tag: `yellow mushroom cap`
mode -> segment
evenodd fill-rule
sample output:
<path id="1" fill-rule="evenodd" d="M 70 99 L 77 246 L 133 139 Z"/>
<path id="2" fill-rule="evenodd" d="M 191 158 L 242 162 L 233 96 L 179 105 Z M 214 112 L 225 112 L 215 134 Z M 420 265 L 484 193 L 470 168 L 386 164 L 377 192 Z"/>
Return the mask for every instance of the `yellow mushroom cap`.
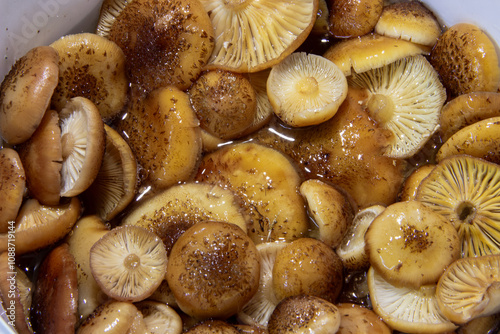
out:
<path id="1" fill-rule="evenodd" d="M 373 30 L 379 19 L 384 7 L 384 0 L 336 0 L 330 2 L 331 7 L 329 20 L 330 26 L 330 31 L 335 37 L 342 38 L 361 36 L 369 33 Z"/>

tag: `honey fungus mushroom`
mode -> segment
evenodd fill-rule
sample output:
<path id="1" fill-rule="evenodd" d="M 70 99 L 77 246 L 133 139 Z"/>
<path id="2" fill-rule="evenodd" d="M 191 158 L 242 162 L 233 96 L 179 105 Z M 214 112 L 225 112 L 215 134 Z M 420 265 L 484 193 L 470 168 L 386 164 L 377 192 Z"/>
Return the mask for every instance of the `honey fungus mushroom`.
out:
<path id="1" fill-rule="evenodd" d="M 26 188 L 26 182 L 25 169 L 16 150 L 9 148 L 4 148 L 0 150 L 0 175 L 2 176 L 0 180 L 0 233 L 6 233 L 9 228 L 8 222 L 15 220 L 23 201 Z"/>
<path id="2" fill-rule="evenodd" d="M 373 30 L 379 19 L 384 7 L 384 0 L 331 0 L 329 2 L 331 7 L 329 21 L 330 31 L 336 38 L 343 38 L 361 36 L 369 33 Z"/>
<path id="3" fill-rule="evenodd" d="M 260 274 L 260 257 L 255 245 L 242 229 L 233 224 L 222 222 L 200 222 L 187 230 L 175 243 L 169 256 L 166 276 L 169 285 L 181 310 L 191 316 L 199 319 L 214 318 L 225 319 L 237 313 L 252 297 L 258 289 Z"/>

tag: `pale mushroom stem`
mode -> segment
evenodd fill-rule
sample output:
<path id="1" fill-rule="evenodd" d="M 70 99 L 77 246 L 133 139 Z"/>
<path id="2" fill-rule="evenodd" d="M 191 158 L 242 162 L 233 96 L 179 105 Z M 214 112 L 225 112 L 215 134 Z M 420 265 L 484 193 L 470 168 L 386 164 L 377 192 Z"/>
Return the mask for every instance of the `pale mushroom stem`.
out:
<path id="1" fill-rule="evenodd" d="M 308 95 L 315 94 L 318 92 L 319 88 L 317 80 L 313 77 L 305 77 L 298 81 L 297 84 L 296 90 L 302 95 Z"/>
<path id="2" fill-rule="evenodd" d="M 74 136 L 70 133 L 66 133 L 62 135 L 61 139 L 62 153 L 62 157 L 65 161 L 67 157 L 71 155 L 72 152 L 75 145 L 75 140 Z"/>
<path id="3" fill-rule="evenodd" d="M 381 94 L 373 94 L 370 98 L 367 105 L 369 111 L 371 116 L 378 122 L 382 124 L 386 124 L 388 122 L 393 118 L 394 114 L 394 110 L 395 106 L 393 100 L 389 97 L 385 95 Z"/>

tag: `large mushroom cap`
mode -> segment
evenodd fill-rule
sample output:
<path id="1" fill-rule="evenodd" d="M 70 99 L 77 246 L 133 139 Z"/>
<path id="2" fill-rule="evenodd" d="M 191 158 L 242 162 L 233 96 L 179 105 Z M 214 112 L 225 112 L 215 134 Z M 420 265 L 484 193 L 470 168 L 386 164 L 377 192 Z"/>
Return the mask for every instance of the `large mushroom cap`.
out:
<path id="1" fill-rule="evenodd" d="M 297 49 L 306 38 L 313 27 L 318 9 L 318 0 L 281 0 L 275 1 L 239 0 L 201 0 L 203 5 L 210 16 L 215 32 L 215 46 L 208 64 L 206 68 L 222 68 L 239 72 L 256 72 L 270 67 L 276 64 Z"/>
<path id="2" fill-rule="evenodd" d="M 329 1 L 331 6 L 329 21 L 330 25 L 330 31 L 336 38 L 345 38 L 365 35 L 371 32 L 377 23 L 384 7 L 384 0 L 335 0 Z"/>

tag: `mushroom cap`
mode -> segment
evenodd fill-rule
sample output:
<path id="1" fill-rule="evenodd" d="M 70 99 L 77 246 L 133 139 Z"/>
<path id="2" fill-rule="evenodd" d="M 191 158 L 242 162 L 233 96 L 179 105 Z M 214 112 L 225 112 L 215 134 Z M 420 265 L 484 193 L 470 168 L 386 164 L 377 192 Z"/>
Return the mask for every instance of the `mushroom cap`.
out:
<path id="1" fill-rule="evenodd" d="M 106 145 L 100 168 L 93 183 L 83 192 L 83 201 L 88 214 L 98 214 L 103 220 L 108 221 L 112 219 L 124 210 L 127 205 L 132 201 L 135 195 L 138 181 L 137 178 L 138 169 L 136 160 L 129 145 L 120 135 L 116 130 L 104 123 L 106 138 Z"/>
<path id="2" fill-rule="evenodd" d="M 397 202 L 390 205 L 372 221 L 365 235 L 365 247 L 369 257 L 370 263 L 384 279 L 394 285 L 418 288 L 423 285 L 436 283 L 439 278 L 449 264 L 458 258 L 460 254 L 460 241 L 455 227 L 441 216 L 423 204 L 417 201 L 410 201 L 406 202 Z"/>
<path id="3" fill-rule="evenodd" d="M 281 301 L 274 310 L 269 320 L 268 327 L 269 334 L 292 333 L 312 333 L 323 334 L 336 333 L 340 326 L 341 320 L 341 316 L 339 310 L 334 304 L 319 297 L 307 295 L 291 296 Z"/>
<path id="4" fill-rule="evenodd" d="M 384 323 L 380 317 L 371 309 L 357 304 L 343 303 L 339 303 L 335 304 L 341 315 L 341 321 L 339 329 L 336 334 L 355 334 L 353 333 L 362 334 L 391 334 L 393 330 Z"/>
<path id="5" fill-rule="evenodd" d="M 104 124 L 98 109 L 93 102 L 86 98 L 82 97 L 74 97 L 69 100 L 59 114 L 60 119 L 62 154 L 63 159 L 61 173 L 62 186 L 61 187 L 61 196 L 67 197 L 71 197 L 79 195 L 91 185 L 98 173 L 101 165 L 105 147 L 105 135 Z"/>
<path id="6" fill-rule="evenodd" d="M 385 6 L 375 26 L 375 32 L 379 34 L 394 38 L 399 38 L 423 45 L 433 46 L 441 34 L 441 27 L 437 19 L 431 11 L 423 4 L 419 1 L 412 0 L 392 4 Z"/>
<path id="7" fill-rule="evenodd" d="M 232 139 L 240 137 L 253 122 L 256 116 L 256 110 L 257 104 L 255 92 L 249 80 L 241 74 L 235 73 L 228 71 L 217 69 L 218 70 L 207 71 L 201 74 L 189 89 L 188 92 L 192 106 L 199 120 L 201 128 L 218 137 L 224 139 Z"/>
<path id="8" fill-rule="evenodd" d="M 138 309 L 142 314 L 147 328 L 151 333 L 159 333 L 180 334 L 183 330 L 183 325 L 182 320 L 175 309 L 163 303 L 147 300 L 135 304 Z"/>
<path id="9" fill-rule="evenodd" d="M 500 300 L 498 297 L 500 294 L 500 254 L 483 256 L 462 258 L 452 263 L 446 270 L 439 280 L 436 290 L 437 301 L 441 310 L 446 317 L 455 323 L 460 324 L 464 324 L 475 318 L 494 314 L 500 312 Z"/>
<path id="10" fill-rule="evenodd" d="M 34 48 L 29 51 L 17 61 L 4 79 L 0 87 L 0 135 L 5 142 L 12 145 L 19 144 L 27 140 L 34 132 L 40 123 L 45 112 L 49 106 L 51 97 L 58 83 L 59 73 L 59 68 L 58 63 L 59 57 L 57 52 L 54 48 L 47 46 L 40 46 Z"/>
<path id="11" fill-rule="evenodd" d="M 319 124 L 333 117 L 344 100 L 347 94 L 347 80 L 338 67 L 332 62 L 324 57 L 303 52 L 298 52 L 290 55 L 272 68 L 267 81 L 267 95 L 276 115 L 286 124 L 299 127 Z"/>
<path id="12" fill-rule="evenodd" d="M 347 76 L 351 75 L 353 71 L 356 73 L 360 73 L 387 65 L 406 57 L 424 54 L 425 55 L 430 54 L 430 48 L 424 46 L 400 39 L 391 38 L 376 34 L 369 34 L 356 38 L 351 38 L 337 43 L 332 46 L 322 55 L 336 64 L 342 71 Z"/>
<path id="13" fill-rule="evenodd" d="M 287 56 L 296 50 L 308 36 L 314 25 L 318 8 L 318 0 L 264 1 L 248 0 L 244 1 L 236 0 L 227 1 L 223 0 L 201 0 L 202 5 L 209 14 L 215 31 L 215 46 L 206 68 L 221 68 L 238 72 L 254 72 L 264 70 L 280 62 Z"/>
<path id="14" fill-rule="evenodd" d="M 384 280 L 382 276 L 371 266 L 367 274 L 371 302 L 374 312 L 380 316 L 384 322 L 394 330 L 410 333 L 442 333 L 454 330 L 459 327 L 445 317 L 441 311 L 437 303 L 436 290 L 436 284 L 424 285 L 417 289 L 405 287 L 397 287 Z"/>
<path id="15" fill-rule="evenodd" d="M 216 319 L 208 319 L 210 320 L 205 320 L 198 323 L 193 326 L 183 333 L 188 334 L 212 334 L 216 333 L 231 334 L 239 334 L 239 331 L 231 324 L 225 321 Z"/>
<path id="16" fill-rule="evenodd" d="M 479 158 L 463 155 L 458 155 L 441 160 L 418 187 L 416 199 L 429 207 L 441 215 L 447 220 L 453 223 L 458 232 L 461 243 L 461 257 L 486 255 L 500 253 L 500 218 L 497 213 L 497 201 L 500 195 L 500 185 L 497 181 L 500 171 L 499 166 Z"/>
<path id="17" fill-rule="evenodd" d="M 500 92 L 473 92 L 471 93 L 462 94 L 448 101 L 443 107 L 441 111 L 439 134 L 444 142 L 452 135 L 462 128 L 487 118 L 500 116 Z"/>
<path id="18" fill-rule="evenodd" d="M 418 188 L 422 180 L 429 175 L 430 171 L 435 167 L 435 164 L 426 164 L 418 167 L 414 170 L 407 176 L 405 180 L 398 200 L 402 202 L 406 201 L 415 200 Z"/>
<path id="19" fill-rule="evenodd" d="M 453 97 L 467 93 L 481 91 L 490 91 L 494 92 L 498 90 L 500 79 L 500 66 L 495 44 L 486 33 L 477 26 L 469 23 L 458 23 L 448 28 L 439 38 L 432 50 L 430 57 L 430 62 L 439 74 L 443 83 L 449 95 Z"/>
<path id="20" fill-rule="evenodd" d="M 233 224 L 222 222 L 200 222 L 190 228 L 178 238 L 173 247 L 169 257 L 166 278 L 173 292 L 178 305 L 183 312 L 198 319 L 215 318 L 224 319 L 236 314 L 252 297 L 257 291 L 259 285 L 260 271 L 260 257 L 257 249 L 252 241 L 241 228 Z"/>
<path id="21" fill-rule="evenodd" d="M 408 158 L 417 152 L 427 141 L 438 128 L 440 116 L 440 111 L 446 100 L 446 92 L 436 72 L 425 57 L 419 55 L 398 60 L 386 66 L 361 73 L 354 73 L 348 80 L 349 85 L 358 88 L 364 88 L 368 90 L 367 108 L 370 114 L 382 128 L 389 130 L 392 134 L 390 145 L 386 150 L 385 154 L 390 157 L 399 158 Z"/>
<path id="22" fill-rule="evenodd" d="M 171 1 L 149 0 L 134 0 L 127 3 L 110 28 L 108 38 L 120 46 L 124 52 L 126 60 L 126 72 L 131 83 L 148 92 L 164 86 L 173 85 L 182 90 L 187 89 L 198 75 L 208 60 L 214 47 L 214 34 L 212 24 L 207 13 L 198 0 L 175 0 Z"/>
<path id="23" fill-rule="evenodd" d="M 36 198 L 41 203 L 47 205 L 59 205 L 61 189 L 62 150 L 61 139 L 61 131 L 59 125 L 59 114 L 53 110 L 47 110 L 39 126 L 32 136 L 27 141 L 20 145 L 19 152 L 26 174 L 28 188 L 31 196 Z"/>
<path id="24" fill-rule="evenodd" d="M 42 262 L 38 271 L 33 294 L 32 310 L 33 328 L 36 333 L 73 333 L 77 323 L 78 292 L 77 281 L 77 268 L 73 257 L 69 251 L 69 247 L 66 243 L 62 243 L 51 251 Z"/>
<path id="25" fill-rule="evenodd" d="M 344 38 L 362 36 L 371 32 L 377 23 L 384 7 L 384 0 L 336 0 L 330 2 L 331 7 L 329 21 L 330 25 L 329 30 L 336 38 Z"/>
<path id="26" fill-rule="evenodd" d="M 141 227 L 135 226 L 120 226 L 109 231 L 90 248 L 90 266 L 92 274 L 100 288 L 109 296 L 115 300 L 135 302 L 149 297 L 160 284 L 164 278 L 167 265 L 167 255 L 162 241 L 157 235 Z"/>
<path id="27" fill-rule="evenodd" d="M 26 188 L 26 176 L 24 167 L 17 151 L 11 148 L 2 148 L 0 151 L 0 175 L 2 176 L 0 179 L 0 233 L 7 233 L 9 226 L 8 221 L 14 221 L 22 204 Z"/>
<path id="28" fill-rule="evenodd" d="M 247 75 L 249 81 L 253 88 L 256 95 L 256 112 L 255 117 L 250 127 L 249 127 L 244 131 L 244 135 L 247 135 L 256 131 L 262 128 L 270 122 L 274 114 L 273 109 L 268 97 L 267 92 L 267 80 L 269 76 L 270 69 L 249 73 Z"/>
<path id="29" fill-rule="evenodd" d="M 98 306 L 90 316 L 86 318 L 84 322 L 79 326 L 76 332 L 78 334 L 88 334 L 109 332 L 112 333 L 135 333 L 132 331 L 128 332 L 132 327 L 137 319 L 137 315 L 140 313 L 135 305 L 130 302 L 112 300 Z"/>

